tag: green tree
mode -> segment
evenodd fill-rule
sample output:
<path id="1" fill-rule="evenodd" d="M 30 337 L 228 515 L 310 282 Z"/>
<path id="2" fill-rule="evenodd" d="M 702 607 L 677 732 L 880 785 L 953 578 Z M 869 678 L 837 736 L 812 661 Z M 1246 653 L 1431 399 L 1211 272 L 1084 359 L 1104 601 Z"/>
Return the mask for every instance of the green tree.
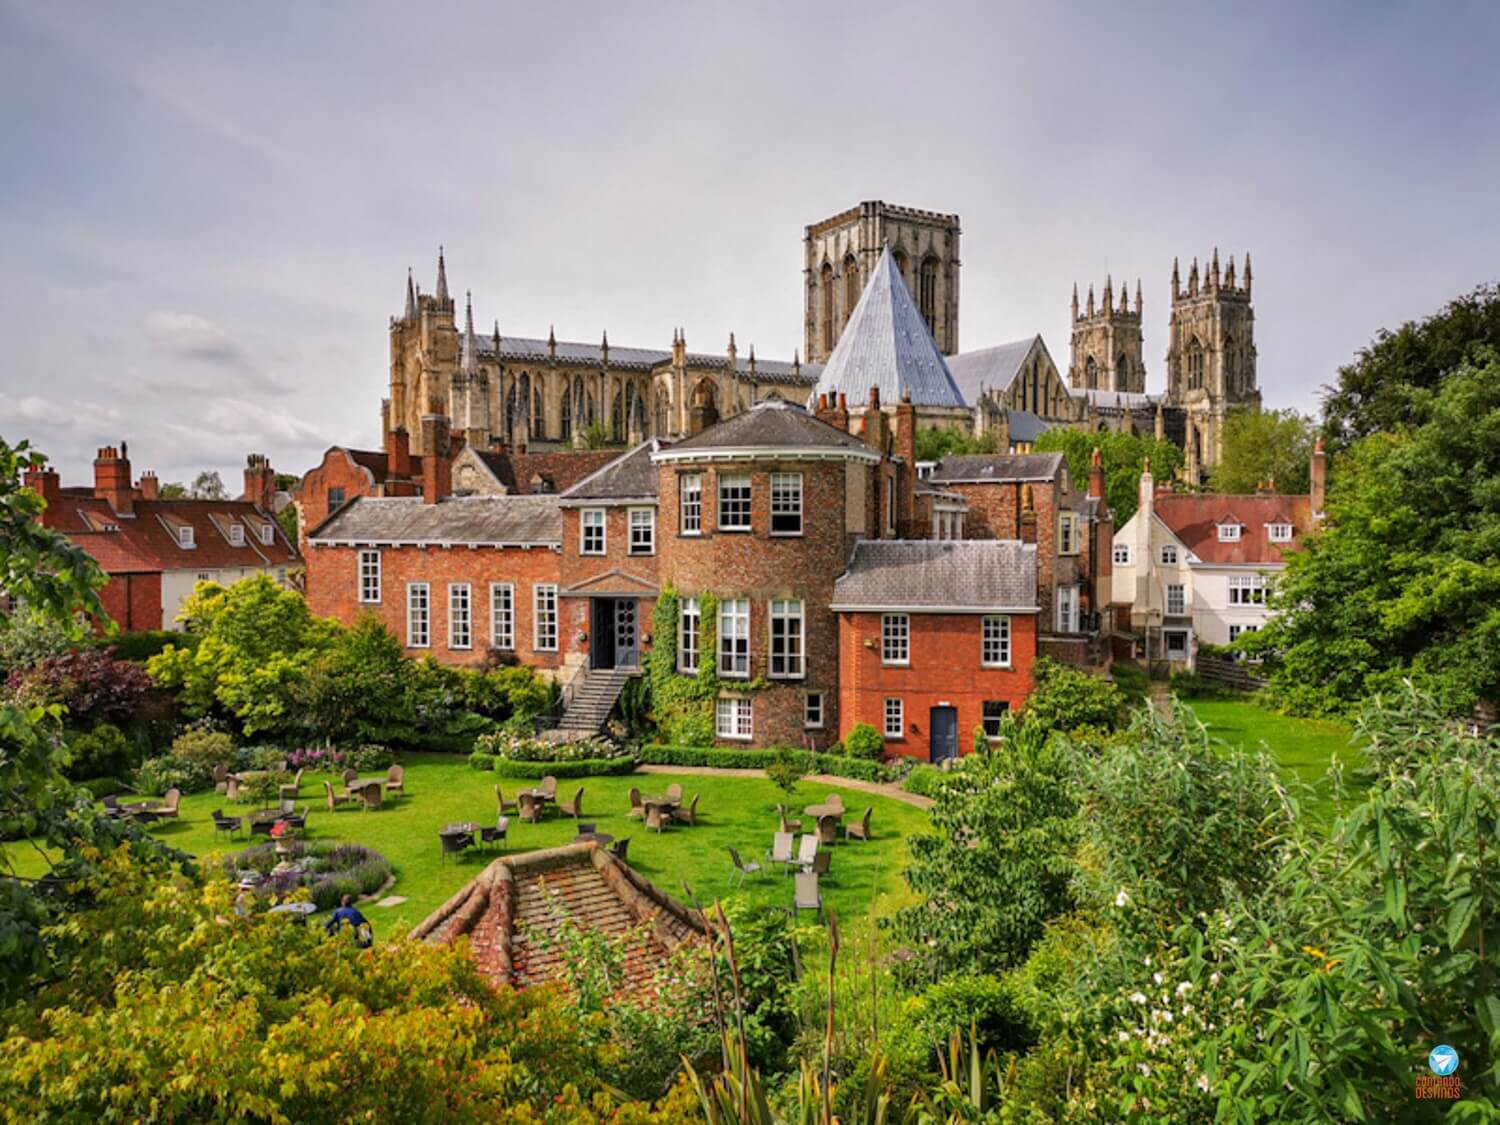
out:
<path id="1" fill-rule="evenodd" d="M 189 498 L 189 491 L 186 485 L 180 482 L 167 482 L 160 486 L 158 495 L 161 500 L 177 500 Z"/>
<path id="2" fill-rule="evenodd" d="M 335 641 L 308 665 L 305 675 L 292 690 L 306 724 L 314 736 L 341 745 L 412 741 L 415 712 L 411 698 L 412 665 L 405 658 L 399 641 L 373 612 L 362 614 L 353 627 L 339 633 Z"/>
<path id="3" fill-rule="evenodd" d="M 298 508 L 293 504 L 289 503 L 280 511 L 275 514 L 276 521 L 281 530 L 291 544 L 295 546 L 299 544 L 299 525 Z"/>
<path id="4" fill-rule="evenodd" d="M 916 441 L 916 456 L 918 461 L 935 461 L 951 455 L 1006 453 L 1000 446 L 997 433 L 992 432 L 977 436 L 950 427 L 923 427 L 918 429 Z"/>
<path id="5" fill-rule="evenodd" d="M 1294 711 L 1317 714 L 1347 710 L 1372 693 L 1392 690 L 1407 676 L 1432 689 L 1453 715 L 1469 711 L 1477 701 L 1500 699 L 1500 434 L 1500 355 L 1492 350 L 1477 353 L 1476 362 L 1448 376 L 1421 409 L 1429 420 L 1412 430 L 1363 438 L 1340 461 L 1329 497 L 1327 526 L 1291 554 L 1272 594 L 1273 618 L 1245 644 L 1268 659 L 1274 688 L 1283 703 Z"/>
<path id="6" fill-rule="evenodd" d="M 1105 476 L 1105 494 L 1116 528 L 1121 527 L 1136 512 L 1139 482 L 1145 460 L 1149 455 L 1153 476 L 1158 481 L 1170 479 L 1184 464 L 1183 451 L 1169 441 L 1117 432 L 1087 432 L 1064 428 L 1055 428 L 1040 435 L 1035 445 L 1037 452 L 1061 452 L 1066 455 L 1070 475 L 1075 488 L 1086 488 L 1093 450 L 1099 448 Z"/>
<path id="7" fill-rule="evenodd" d="M 1043 656 L 1033 667 L 1034 687 L 1021 712 L 1022 723 L 1049 733 L 1055 731 L 1069 732 L 1085 728 L 1105 731 L 1114 729 L 1119 723 L 1124 710 L 1124 697 L 1119 687 L 1111 680 Z"/>
<path id="8" fill-rule="evenodd" d="M 1259 411 L 1246 407 L 1237 407 L 1230 411 L 1225 421 L 1222 459 L 1210 472 L 1210 485 L 1215 492 L 1233 494 L 1252 494 L 1261 484 L 1274 481 L 1276 491 L 1285 494 L 1307 493 L 1309 485 L 1310 464 L 1318 428 L 1315 420 L 1292 409 Z"/>
<path id="9" fill-rule="evenodd" d="M 1475 362 L 1481 348 L 1500 348 L 1500 285 L 1490 283 L 1457 298 L 1435 314 L 1423 320 L 1407 322 L 1394 331 L 1381 330 L 1371 344 L 1360 351 L 1355 361 L 1339 369 L 1337 385 L 1324 389 L 1324 435 L 1338 451 L 1373 433 L 1422 424 L 1429 419 L 1433 396 L 1444 379 L 1468 362 Z"/>
<path id="10" fill-rule="evenodd" d="M 228 493 L 218 472 L 211 470 L 203 470 L 196 476 L 190 488 L 189 493 L 190 498 L 202 500 L 223 500 L 228 498 Z"/>

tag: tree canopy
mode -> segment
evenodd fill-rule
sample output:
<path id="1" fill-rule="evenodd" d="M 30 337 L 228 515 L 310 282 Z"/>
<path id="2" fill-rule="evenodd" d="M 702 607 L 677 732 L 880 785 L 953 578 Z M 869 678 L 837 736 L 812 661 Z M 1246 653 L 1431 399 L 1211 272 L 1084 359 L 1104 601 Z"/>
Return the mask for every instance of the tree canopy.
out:
<path id="1" fill-rule="evenodd" d="M 1252 494 L 1263 484 L 1274 482 L 1275 490 L 1284 494 L 1306 493 L 1309 487 L 1310 465 L 1318 428 L 1315 420 L 1292 409 L 1262 410 L 1238 407 L 1230 411 L 1225 421 L 1221 462 L 1210 470 L 1210 483 L 1212 491 L 1231 494 Z"/>
<path id="2" fill-rule="evenodd" d="M 997 435 L 993 432 L 978 437 L 953 428 L 928 426 L 918 429 L 916 441 L 916 456 L 919 461 L 935 461 L 951 455 L 997 453 L 1005 451 L 1000 448 Z"/>
<path id="3" fill-rule="evenodd" d="M 1146 456 L 1150 456 L 1153 475 L 1158 480 L 1171 479 L 1184 464 L 1183 451 L 1170 441 L 1118 432 L 1087 432 L 1063 428 L 1055 428 L 1042 434 L 1034 446 L 1038 452 L 1062 452 L 1067 456 L 1069 471 L 1075 487 L 1086 487 L 1092 452 L 1098 447 L 1105 474 L 1106 498 L 1118 529 L 1134 514 L 1137 506 L 1139 480 Z"/>

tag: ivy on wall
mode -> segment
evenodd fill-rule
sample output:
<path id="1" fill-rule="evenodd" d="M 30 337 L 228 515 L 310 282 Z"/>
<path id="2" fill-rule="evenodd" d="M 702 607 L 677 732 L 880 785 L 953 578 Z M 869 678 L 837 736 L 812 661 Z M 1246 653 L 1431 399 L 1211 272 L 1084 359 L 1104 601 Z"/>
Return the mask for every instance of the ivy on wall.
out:
<path id="1" fill-rule="evenodd" d="M 710 746 L 714 740 L 714 702 L 721 690 L 748 692 L 764 688 L 765 680 L 721 680 L 717 672 L 717 644 L 718 598 L 709 592 L 697 596 L 699 613 L 698 672 L 690 676 L 677 672 L 681 597 L 672 584 L 667 582 L 658 596 L 652 618 L 653 644 L 647 660 L 647 678 L 650 685 L 651 703 L 661 735 L 670 744 L 688 746 Z"/>

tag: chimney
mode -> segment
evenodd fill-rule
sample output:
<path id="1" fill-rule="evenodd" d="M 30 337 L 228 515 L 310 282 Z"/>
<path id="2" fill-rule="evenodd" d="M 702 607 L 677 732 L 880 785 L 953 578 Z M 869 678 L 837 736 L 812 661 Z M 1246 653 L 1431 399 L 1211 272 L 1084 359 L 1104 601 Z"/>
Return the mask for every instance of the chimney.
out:
<path id="1" fill-rule="evenodd" d="M 1031 484 L 1023 484 L 1020 497 L 1021 509 L 1019 520 L 1019 537 L 1022 542 L 1033 544 L 1037 543 L 1037 516 L 1034 505 L 1034 496 Z"/>
<path id="2" fill-rule="evenodd" d="M 142 474 L 137 486 L 141 499 L 145 501 L 153 501 L 159 499 L 159 481 L 157 475 L 154 471 L 147 471 Z"/>
<path id="3" fill-rule="evenodd" d="M 387 461 L 387 479 L 406 479 L 412 476 L 409 432 L 405 428 L 399 426 L 387 433 L 386 443 Z"/>
<path id="4" fill-rule="evenodd" d="M 899 466 L 898 533 L 903 538 L 914 537 L 912 525 L 915 519 L 916 445 L 916 412 L 908 391 L 902 395 L 896 411 L 895 451 L 903 463 Z"/>
<path id="5" fill-rule="evenodd" d="M 422 434 L 425 452 L 422 462 L 423 474 L 422 493 L 425 504 L 435 504 L 444 497 L 451 495 L 450 420 L 446 415 L 432 413 L 421 417 Z"/>
<path id="6" fill-rule="evenodd" d="M 1102 466 L 1102 458 L 1100 448 L 1096 446 L 1092 452 L 1090 461 L 1088 495 L 1103 500 L 1105 494 L 1105 475 Z"/>
<path id="7" fill-rule="evenodd" d="M 1132 560 L 1135 570 L 1135 583 L 1132 625 L 1148 619 L 1152 603 L 1152 592 L 1155 587 L 1152 578 L 1155 562 L 1151 556 L 1152 528 L 1154 521 L 1154 508 L 1155 490 L 1149 455 L 1143 459 L 1143 466 L 1138 488 L 1138 501 L 1132 547 Z"/>
<path id="8" fill-rule="evenodd" d="M 129 462 L 124 454 L 122 450 L 111 447 L 100 448 L 94 464 L 95 482 L 95 498 L 108 502 L 116 514 L 129 515 L 133 513 L 133 496 Z"/>
<path id="9" fill-rule="evenodd" d="M 252 453 L 247 458 L 247 463 L 244 472 L 244 498 L 263 511 L 269 513 L 274 512 L 275 487 L 275 477 L 267 455 Z"/>
<path id="10" fill-rule="evenodd" d="M 1320 437 L 1316 442 L 1311 458 L 1310 475 L 1310 498 L 1313 515 L 1317 518 L 1322 518 L 1326 497 L 1326 455 L 1323 442 Z"/>
<path id="11" fill-rule="evenodd" d="M 868 403 L 864 412 L 862 439 L 875 450 L 883 454 L 885 450 L 885 417 L 880 404 L 879 386 L 870 386 Z"/>
<path id="12" fill-rule="evenodd" d="M 31 468 L 26 471 L 25 478 L 26 486 L 42 497 L 48 506 L 55 504 L 61 496 L 59 475 L 55 470 L 46 468 Z"/>
<path id="13" fill-rule="evenodd" d="M 846 394 L 842 392 L 837 393 L 836 405 L 833 404 L 833 393 L 830 391 L 830 400 L 831 412 L 828 421 L 835 427 L 845 432 L 849 430 L 849 414 Z"/>

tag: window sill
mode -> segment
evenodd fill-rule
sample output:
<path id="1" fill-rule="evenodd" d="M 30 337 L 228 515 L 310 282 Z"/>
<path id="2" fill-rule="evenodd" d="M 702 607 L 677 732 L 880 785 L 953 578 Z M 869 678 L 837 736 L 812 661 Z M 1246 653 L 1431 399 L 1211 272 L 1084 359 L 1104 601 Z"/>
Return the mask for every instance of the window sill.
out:
<path id="1" fill-rule="evenodd" d="M 730 672 L 721 670 L 717 673 L 721 679 L 726 679 L 743 680 L 747 681 L 751 679 L 749 672 Z"/>
<path id="2" fill-rule="evenodd" d="M 654 549 L 652 550 L 631 550 L 627 552 L 629 557 L 650 557 L 655 555 Z"/>
<path id="3" fill-rule="evenodd" d="M 804 723 L 803 728 L 805 730 L 822 730 L 826 727 L 822 723 L 816 724 L 810 724 Z"/>
<path id="4" fill-rule="evenodd" d="M 805 532 L 800 530 L 795 532 L 787 531 L 773 531 L 768 532 L 770 538 L 801 538 L 805 536 Z"/>
<path id="5" fill-rule="evenodd" d="M 679 538 L 699 538 L 703 537 L 703 533 L 701 530 L 697 531 L 681 530 L 678 534 Z"/>
<path id="6" fill-rule="evenodd" d="M 1006 663 L 991 663 L 981 662 L 981 668 L 989 670 L 1013 670 L 1013 664 L 1008 662 Z"/>
<path id="7" fill-rule="evenodd" d="M 767 679 L 782 682 L 793 682 L 804 681 L 806 678 L 806 672 L 799 673 L 767 673 Z"/>
<path id="8" fill-rule="evenodd" d="M 753 734 L 738 735 L 716 732 L 715 737 L 721 740 L 726 741 L 748 742 L 753 740 Z"/>
<path id="9" fill-rule="evenodd" d="M 580 550 L 580 555 L 586 557 L 605 557 L 608 553 L 603 550 Z"/>
<path id="10" fill-rule="evenodd" d="M 903 742 L 907 741 L 905 734 L 899 735 L 893 735 L 889 733 L 885 733 L 883 737 L 885 741 L 896 742 Z"/>
<path id="11" fill-rule="evenodd" d="M 753 532 L 753 527 L 732 527 L 718 526 L 717 531 L 721 533 L 734 534 L 749 534 Z"/>
<path id="12" fill-rule="evenodd" d="M 881 664 L 885 667 L 897 667 L 906 668 L 911 666 L 910 661 L 893 661 L 882 659 Z"/>

